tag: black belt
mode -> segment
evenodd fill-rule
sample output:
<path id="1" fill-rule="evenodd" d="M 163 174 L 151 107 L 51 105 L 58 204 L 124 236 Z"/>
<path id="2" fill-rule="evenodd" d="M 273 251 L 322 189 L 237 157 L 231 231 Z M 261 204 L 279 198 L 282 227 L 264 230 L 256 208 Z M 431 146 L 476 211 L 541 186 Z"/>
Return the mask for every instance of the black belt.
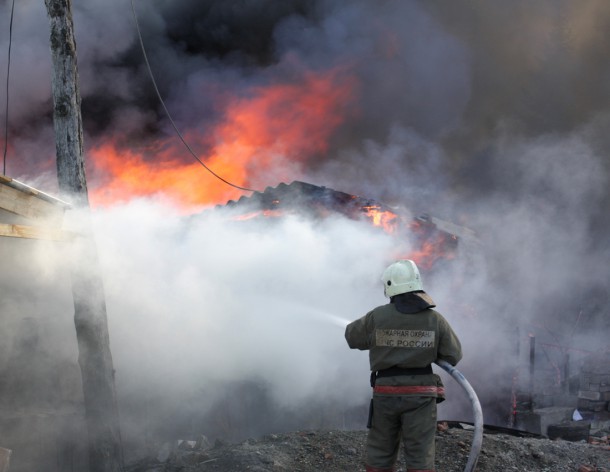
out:
<path id="1" fill-rule="evenodd" d="M 379 377 L 388 377 L 404 375 L 427 375 L 433 373 L 432 366 L 428 365 L 429 366 L 418 368 L 402 368 L 395 366 L 389 368 L 371 372 L 371 377 L 370 379 L 372 388 L 375 386 L 375 379 Z"/>

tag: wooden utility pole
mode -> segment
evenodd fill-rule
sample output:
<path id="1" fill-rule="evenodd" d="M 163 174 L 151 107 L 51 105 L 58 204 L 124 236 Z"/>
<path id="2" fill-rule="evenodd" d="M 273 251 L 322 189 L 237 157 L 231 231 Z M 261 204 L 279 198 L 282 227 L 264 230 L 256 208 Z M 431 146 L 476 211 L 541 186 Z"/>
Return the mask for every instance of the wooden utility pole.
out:
<path id="1" fill-rule="evenodd" d="M 88 219 L 89 207 L 83 152 L 83 133 L 75 41 L 71 7 L 71 0 L 45 0 L 50 23 L 50 43 L 53 63 L 52 84 L 58 179 L 61 192 L 67 196 L 81 214 L 79 231 L 81 236 L 74 244 L 75 252 L 71 270 L 75 314 L 74 315 L 85 406 L 85 414 L 89 440 L 89 454 L 90 472 L 120 472 L 123 466 L 122 449 L 115 389 L 113 364 L 110 348 L 104 290 L 96 247 Z"/>

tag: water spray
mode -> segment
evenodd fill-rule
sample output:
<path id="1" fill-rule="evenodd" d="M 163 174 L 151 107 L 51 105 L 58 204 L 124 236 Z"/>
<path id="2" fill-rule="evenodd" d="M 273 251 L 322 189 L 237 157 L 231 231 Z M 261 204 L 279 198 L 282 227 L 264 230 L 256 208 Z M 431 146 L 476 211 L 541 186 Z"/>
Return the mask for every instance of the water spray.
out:
<path id="1" fill-rule="evenodd" d="M 308 313 L 324 321 L 332 324 L 339 327 L 345 328 L 351 321 L 347 319 L 332 313 L 325 311 L 312 307 L 308 307 Z"/>

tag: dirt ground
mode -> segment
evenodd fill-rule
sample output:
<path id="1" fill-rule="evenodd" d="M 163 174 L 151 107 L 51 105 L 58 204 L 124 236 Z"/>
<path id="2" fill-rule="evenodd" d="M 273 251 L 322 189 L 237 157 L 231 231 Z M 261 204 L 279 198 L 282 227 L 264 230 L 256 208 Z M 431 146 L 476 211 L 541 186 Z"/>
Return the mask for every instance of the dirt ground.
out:
<path id="1" fill-rule="evenodd" d="M 127 468 L 127 472 L 172 472 L 183 471 L 212 472 L 316 472 L 320 471 L 337 472 L 349 472 L 364 471 L 363 458 L 367 431 L 300 431 L 291 433 L 269 435 L 257 440 L 248 440 L 239 444 L 230 445 L 218 442 L 211 447 L 203 436 L 197 441 L 184 441 L 160 448 L 155 457 L 143 459 Z M 521 436 L 486 430 L 476 470 L 480 472 L 610 472 L 610 450 L 607 437 L 588 442 L 572 442 L 535 437 L 531 435 Z M 468 460 L 473 431 L 451 425 L 446 429 L 441 427 L 437 433 L 436 467 L 438 472 L 462 472 Z M 404 463 L 401 458 L 396 471 L 405 471 Z"/>

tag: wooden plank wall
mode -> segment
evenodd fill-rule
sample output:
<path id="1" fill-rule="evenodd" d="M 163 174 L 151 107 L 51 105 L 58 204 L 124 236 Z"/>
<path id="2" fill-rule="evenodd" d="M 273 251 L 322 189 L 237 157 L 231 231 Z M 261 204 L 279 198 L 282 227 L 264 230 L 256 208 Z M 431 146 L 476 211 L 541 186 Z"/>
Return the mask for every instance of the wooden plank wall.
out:
<path id="1" fill-rule="evenodd" d="M 8 224 L 0 223 L 0 237 L 10 237 L 32 239 L 37 239 L 57 241 L 65 241 L 70 239 L 70 235 L 58 228 L 13 224 Z"/>
<path id="2" fill-rule="evenodd" d="M 17 189 L 10 185 L 13 181 L 6 177 L 0 175 L 0 208 L 10 212 L 32 220 L 36 220 L 50 226 L 58 227 L 62 224 L 65 206 L 40 197 L 46 194 L 38 193 L 33 189 L 26 186 L 22 189 Z"/>

